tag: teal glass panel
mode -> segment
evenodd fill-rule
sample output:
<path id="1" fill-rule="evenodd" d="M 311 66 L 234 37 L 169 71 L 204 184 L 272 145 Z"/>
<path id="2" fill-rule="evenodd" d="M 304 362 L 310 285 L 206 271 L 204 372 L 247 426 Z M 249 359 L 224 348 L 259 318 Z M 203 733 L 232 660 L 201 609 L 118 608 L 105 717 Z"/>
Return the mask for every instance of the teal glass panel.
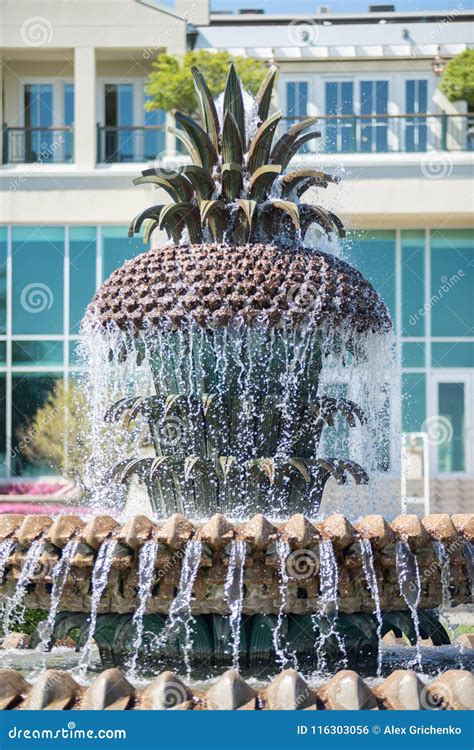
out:
<path id="1" fill-rule="evenodd" d="M 80 345 L 79 341 L 70 340 L 69 345 L 69 363 L 71 367 L 78 367 L 81 363 L 81 361 L 79 353 L 79 349 Z"/>
<path id="2" fill-rule="evenodd" d="M 425 344 L 420 342 L 409 342 L 402 345 L 402 361 L 403 367 L 425 367 Z"/>
<path id="3" fill-rule="evenodd" d="M 6 355 L 7 349 L 6 342 L 4 341 L 0 341 L 0 362 L 1 366 L 6 364 Z"/>
<path id="4" fill-rule="evenodd" d="M 395 313 L 395 231 L 374 231 L 372 232 L 361 232 L 349 235 L 349 239 L 344 244 L 346 251 L 344 256 L 347 261 L 357 267 L 365 277 L 370 281 L 381 296 L 394 319 Z"/>
<path id="5" fill-rule="evenodd" d="M 402 264 L 401 273 L 402 297 L 402 330 L 405 337 L 425 336 L 425 322 L 426 318 L 425 301 L 424 257 L 425 253 L 425 234 L 423 230 L 410 230 L 401 232 L 401 260 Z"/>
<path id="6" fill-rule="evenodd" d="M 47 474 L 51 475 L 57 473 L 46 463 L 32 463 L 30 459 L 25 456 L 25 448 L 28 444 L 29 426 L 38 409 L 42 407 L 47 400 L 50 393 L 54 392 L 55 384 L 60 375 L 44 373 L 24 373 L 14 375 L 12 379 L 12 438 L 11 467 L 12 475 L 26 476 Z"/>
<path id="7" fill-rule="evenodd" d="M 6 320 L 7 298 L 7 282 L 6 278 L 7 262 L 7 227 L 0 227 L 0 334 L 6 334 Z"/>
<path id="8" fill-rule="evenodd" d="M 75 334 L 79 332 L 79 327 L 85 311 L 95 292 L 96 286 L 96 227 L 71 227 L 70 232 L 70 238 L 69 242 L 70 254 L 70 307 L 69 311 L 70 321 L 70 333 Z"/>
<path id="9" fill-rule="evenodd" d="M 431 283 L 430 298 L 432 328 L 431 335 L 438 337 L 462 337 L 474 335 L 474 230 L 444 230 L 431 233 Z"/>
<path id="10" fill-rule="evenodd" d="M 64 231 L 62 227 L 13 227 L 12 261 L 13 334 L 59 334 L 63 332 L 63 285 L 64 263 Z"/>
<path id="11" fill-rule="evenodd" d="M 145 252 L 146 247 L 143 243 L 142 238 L 129 239 L 127 235 L 128 231 L 128 227 L 125 226 L 121 227 L 103 227 L 102 233 L 103 241 L 103 280 L 107 279 L 111 273 L 123 264 L 127 260 L 141 253 Z"/>
<path id="12" fill-rule="evenodd" d="M 426 377 L 424 374 L 412 373 L 404 373 L 402 376 L 402 430 L 405 432 L 419 432 L 426 417 Z"/>
<path id="13" fill-rule="evenodd" d="M 3 476 L 6 474 L 5 458 L 6 454 L 6 374 L 0 374 L 0 475 Z"/>
<path id="14" fill-rule="evenodd" d="M 465 399 L 463 383 L 439 383 L 438 388 L 438 409 L 443 428 L 442 432 L 444 439 L 438 448 L 438 468 L 441 473 L 461 472 L 465 470 L 464 441 Z"/>
<path id="15" fill-rule="evenodd" d="M 63 363 L 63 341 L 12 341 L 12 364 L 18 366 L 51 365 L 57 365 L 61 366 Z"/>
<path id="16" fill-rule="evenodd" d="M 445 367 L 474 368 L 474 343 L 468 342 L 444 342 L 436 343 L 432 342 L 432 367 Z"/>

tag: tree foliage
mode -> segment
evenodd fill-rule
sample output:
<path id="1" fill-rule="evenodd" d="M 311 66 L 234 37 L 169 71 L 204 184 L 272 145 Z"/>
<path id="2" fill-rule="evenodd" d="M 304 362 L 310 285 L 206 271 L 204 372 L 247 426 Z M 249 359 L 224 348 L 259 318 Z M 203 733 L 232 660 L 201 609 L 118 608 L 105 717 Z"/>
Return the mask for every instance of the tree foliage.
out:
<path id="1" fill-rule="evenodd" d="M 84 468 L 90 452 L 88 421 L 85 398 L 81 389 L 71 381 L 66 389 L 62 380 L 58 380 L 53 391 L 49 393 L 46 401 L 27 424 L 16 430 L 21 452 L 33 464 L 48 465 L 58 473 L 75 480 L 78 484 L 82 484 Z M 65 442 L 68 447 L 65 452 Z"/>
<path id="2" fill-rule="evenodd" d="M 440 86 L 441 90 L 450 101 L 454 101 L 463 100 L 467 102 L 469 110 L 474 110 L 474 49 L 468 49 L 451 59 L 446 66 Z"/>
<path id="3" fill-rule="evenodd" d="M 161 109 L 167 111 L 176 110 L 192 116 L 198 110 L 198 103 L 191 70 L 192 66 L 198 66 L 205 78 L 213 96 L 216 97 L 223 92 L 230 65 L 233 61 L 244 87 L 252 94 L 256 95 L 267 69 L 263 62 L 253 58 L 234 57 L 226 51 L 212 52 L 205 50 L 187 51 L 183 59 L 167 54 L 160 54 L 152 64 L 152 71 L 147 83 L 147 92 L 151 99 L 146 108 L 150 110 Z"/>

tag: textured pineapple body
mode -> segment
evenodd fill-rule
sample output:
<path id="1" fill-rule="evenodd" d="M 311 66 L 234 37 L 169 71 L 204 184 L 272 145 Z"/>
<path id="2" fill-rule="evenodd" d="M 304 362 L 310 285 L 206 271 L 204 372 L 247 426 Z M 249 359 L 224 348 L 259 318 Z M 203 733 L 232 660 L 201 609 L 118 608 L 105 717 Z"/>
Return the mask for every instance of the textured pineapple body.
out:
<path id="1" fill-rule="evenodd" d="M 162 326 L 183 327 L 193 323 L 204 328 L 219 328 L 241 323 L 249 326 L 288 327 L 310 326 L 353 329 L 356 333 L 387 330 L 390 326 L 390 320 L 385 306 L 371 285 L 357 270 L 338 258 L 323 252 L 301 248 L 292 249 L 260 244 L 229 246 L 221 244 L 173 246 L 150 250 L 125 263 L 104 283 L 91 304 L 89 312 L 103 327 L 114 326 L 130 332 Z"/>

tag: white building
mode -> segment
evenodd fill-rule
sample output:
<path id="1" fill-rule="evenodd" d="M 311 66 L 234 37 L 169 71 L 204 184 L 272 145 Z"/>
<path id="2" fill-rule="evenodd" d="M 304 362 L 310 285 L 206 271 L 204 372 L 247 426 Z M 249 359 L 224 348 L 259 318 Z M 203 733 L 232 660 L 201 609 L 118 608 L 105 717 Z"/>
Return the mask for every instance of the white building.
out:
<path id="1" fill-rule="evenodd" d="M 160 50 L 182 55 L 188 45 L 274 61 L 281 69 L 274 107 L 283 109 L 288 122 L 312 114 L 320 116 L 322 141 L 310 143 L 302 159 L 307 166 L 317 164 L 342 173 L 343 182 L 324 191 L 323 202 L 336 210 L 352 231 L 346 252 L 382 293 L 395 319 L 403 393 L 409 396 L 402 418 L 404 430 L 417 432 L 441 421 L 448 429 L 447 439 L 430 445 L 432 475 L 440 479 L 449 477 L 458 497 L 471 485 L 464 480 L 474 476 L 474 382 L 472 176 L 474 134 L 463 102 L 450 104 L 438 89 L 437 67 L 469 46 L 474 15 L 457 7 L 448 14 L 434 13 L 292 16 L 210 14 L 207 0 L 77 0 L 61 1 L 0 0 L 2 19 L 2 93 L 3 151 L 0 169 L 0 265 L 3 275 L 0 297 L 0 449 L 5 455 L 4 475 L 26 474 L 32 470 L 18 453 L 16 430 L 35 410 L 57 378 L 70 379 L 79 320 L 95 288 L 125 259 L 144 249 L 139 240 L 127 240 L 127 223 L 142 207 L 157 200 L 150 189 L 133 187 L 132 178 L 149 163 L 175 152 L 174 138 L 165 131 L 171 115 L 144 112 L 145 84 L 154 57 Z M 393 420 L 401 399 L 394 398 Z"/>

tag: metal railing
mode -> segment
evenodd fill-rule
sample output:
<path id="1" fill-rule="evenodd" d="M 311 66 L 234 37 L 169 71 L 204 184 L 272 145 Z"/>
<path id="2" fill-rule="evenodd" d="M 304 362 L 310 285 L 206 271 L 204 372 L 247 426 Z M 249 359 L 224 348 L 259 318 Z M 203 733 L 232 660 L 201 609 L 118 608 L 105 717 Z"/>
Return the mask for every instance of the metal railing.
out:
<path id="1" fill-rule="evenodd" d="M 73 128 L 68 126 L 50 127 L 9 127 L 4 124 L 3 129 L 2 158 L 3 163 L 68 163 L 74 160 L 73 146 L 74 146 Z"/>
<path id="2" fill-rule="evenodd" d="M 166 129 L 164 125 L 152 126 L 128 126 L 114 127 L 97 125 L 97 163 L 137 162 L 152 161 L 163 156 L 166 146 Z"/>
<path id="3" fill-rule="evenodd" d="M 331 115 L 318 117 L 317 129 L 321 131 L 321 138 L 307 142 L 301 153 L 319 152 L 334 153 L 369 153 L 447 151 L 474 151 L 474 114 L 440 114 L 362 115 Z M 67 163 L 74 161 L 74 136 L 72 127 L 13 127 L 3 126 L 3 163 Z M 117 163 L 153 161 L 163 156 L 166 149 L 166 129 L 164 125 L 150 126 L 126 126 L 117 127 L 97 125 L 97 163 Z M 280 122 L 280 135 L 304 118 L 288 117 Z"/>
<path id="4" fill-rule="evenodd" d="M 467 151 L 474 150 L 474 113 L 466 114 L 441 114 L 411 114 L 389 115 L 382 114 L 360 115 L 330 115 L 318 117 L 317 129 L 321 132 L 321 138 L 306 143 L 302 152 L 322 151 L 328 153 L 377 153 L 400 152 L 406 153 L 432 151 Z M 293 118 L 288 117 L 281 121 L 281 134 L 303 119 L 303 117 Z"/>

